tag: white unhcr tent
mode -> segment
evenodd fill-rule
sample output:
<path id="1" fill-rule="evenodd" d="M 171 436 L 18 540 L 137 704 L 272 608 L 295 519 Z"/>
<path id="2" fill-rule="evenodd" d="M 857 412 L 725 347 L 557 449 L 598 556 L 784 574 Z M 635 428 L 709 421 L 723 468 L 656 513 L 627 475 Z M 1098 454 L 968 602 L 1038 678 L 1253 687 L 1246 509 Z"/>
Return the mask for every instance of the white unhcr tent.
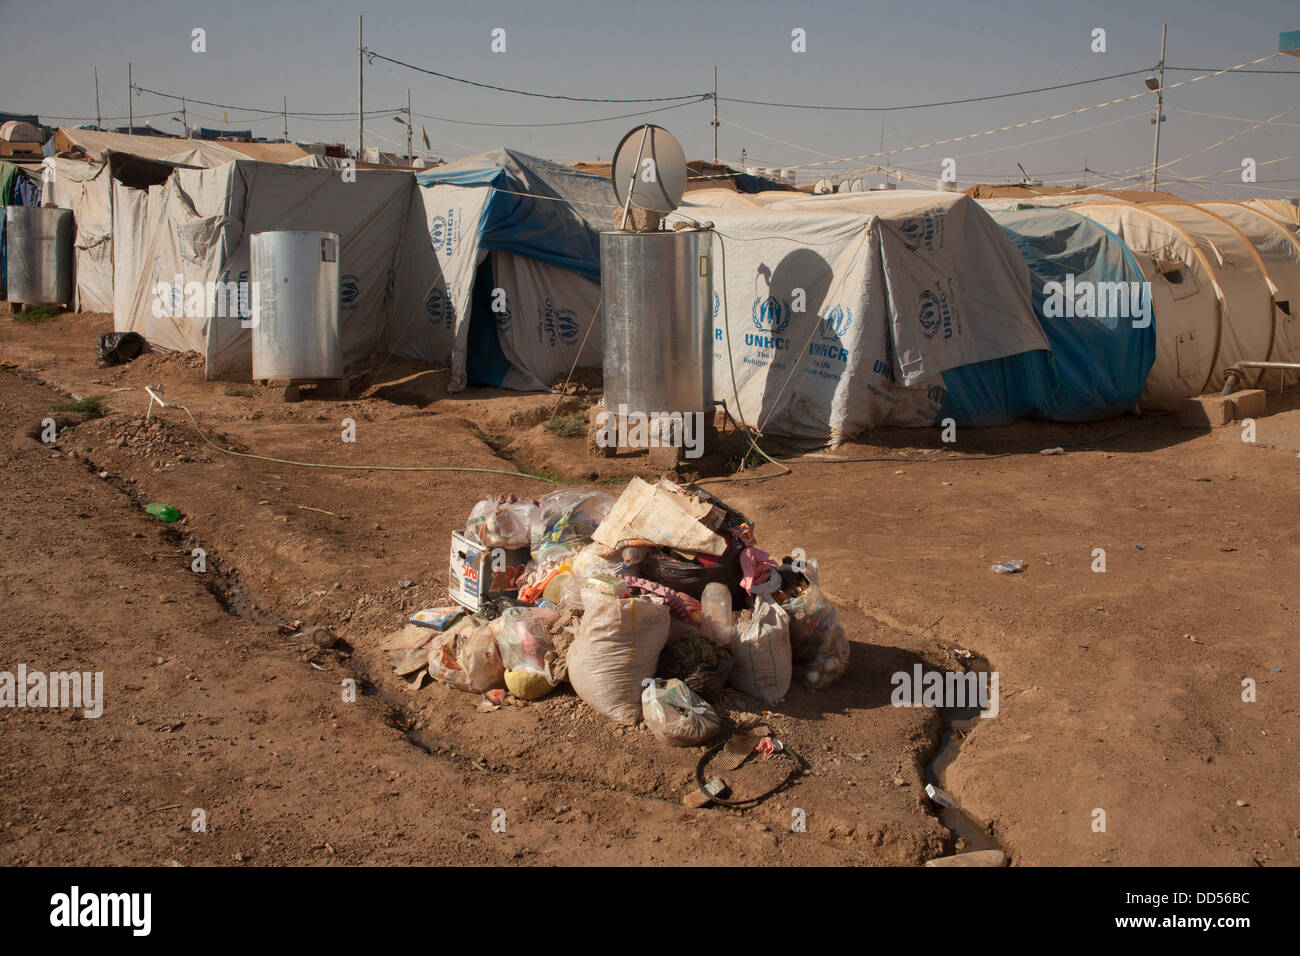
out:
<path id="1" fill-rule="evenodd" d="M 249 279 L 251 234 L 268 230 L 316 230 L 340 233 L 340 251 L 342 340 L 345 367 L 355 365 L 383 346 L 389 330 L 397 281 L 398 254 L 413 186 L 411 173 L 363 170 L 344 176 L 340 171 L 238 160 L 210 169 L 175 169 L 164 184 L 137 191 L 117 183 L 115 196 L 114 243 L 117 251 L 115 328 L 142 333 L 150 343 L 164 349 L 197 351 L 205 356 L 207 379 L 251 378 L 251 333 L 239 316 L 158 315 L 157 284 L 229 282 Z M 172 312 L 183 312 L 183 303 L 173 303 Z"/>
<path id="2" fill-rule="evenodd" d="M 714 223 L 714 391 L 752 426 L 806 444 L 835 444 L 876 425 L 933 425 L 943 399 L 942 372 L 954 367 L 1049 347 L 1033 311 L 1028 267 L 999 226 L 969 197 L 956 193 L 909 191 L 812 197 L 780 192 L 744 196 L 720 190 L 696 191 L 671 219 Z"/>

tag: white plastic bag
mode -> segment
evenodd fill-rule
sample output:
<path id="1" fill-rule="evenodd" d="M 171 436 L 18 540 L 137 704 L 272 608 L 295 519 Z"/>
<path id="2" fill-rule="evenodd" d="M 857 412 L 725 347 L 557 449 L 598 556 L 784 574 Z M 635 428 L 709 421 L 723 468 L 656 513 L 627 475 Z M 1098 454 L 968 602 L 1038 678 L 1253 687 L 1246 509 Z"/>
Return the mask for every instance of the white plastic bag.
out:
<path id="1" fill-rule="evenodd" d="M 535 501 L 518 499 L 512 495 L 485 498 L 475 505 L 466 524 L 466 536 L 486 547 L 494 548 L 517 549 L 529 546 L 531 525 L 540 513 Z"/>
<path id="2" fill-rule="evenodd" d="M 461 690 L 474 693 L 483 693 L 491 689 L 504 686 L 504 666 L 489 623 L 475 617 L 467 617 L 458 622 L 448 631 L 440 635 L 431 643 L 428 658 L 428 671 L 433 678 Z"/>
<path id="3" fill-rule="evenodd" d="M 653 677 L 659 655 L 667 641 L 670 616 L 667 606 L 647 598 L 617 598 L 586 587 L 582 593 L 584 614 L 567 657 L 568 680 L 580 697 L 591 707 L 612 720 L 625 725 L 635 724 L 641 718 L 641 689 L 643 680 Z"/>
<path id="4" fill-rule="evenodd" d="M 641 698 L 644 719 L 647 725 L 658 738 L 673 746 L 693 746 L 704 743 L 716 736 L 721 726 L 721 718 L 708 703 L 698 696 L 681 680 L 674 678 L 666 680 L 652 679 L 646 681 Z"/>
<path id="5" fill-rule="evenodd" d="M 792 674 L 792 669 L 788 614 L 768 596 L 758 596 L 753 609 L 742 612 L 737 635 L 731 647 L 735 664 L 728 680 L 732 687 L 769 705 L 775 705 L 783 699 L 788 691 Z"/>
<path id="6" fill-rule="evenodd" d="M 809 662 L 804 653 L 794 655 L 802 661 L 794 666 L 795 674 L 811 691 L 822 690 L 832 685 L 841 678 L 848 666 L 850 651 L 848 638 L 833 606 L 820 587 L 817 562 L 809 559 L 803 573 L 810 583 L 805 592 L 782 605 L 790 617 L 790 634 L 792 647 L 805 651 L 812 646 L 816 647 L 815 654 Z"/>

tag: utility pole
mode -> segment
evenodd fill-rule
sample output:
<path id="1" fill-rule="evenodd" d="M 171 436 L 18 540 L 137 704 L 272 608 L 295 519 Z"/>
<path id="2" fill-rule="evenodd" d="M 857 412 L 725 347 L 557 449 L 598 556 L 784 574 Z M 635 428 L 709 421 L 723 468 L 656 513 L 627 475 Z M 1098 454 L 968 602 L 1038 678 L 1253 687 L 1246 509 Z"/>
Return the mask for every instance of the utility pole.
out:
<path id="1" fill-rule="evenodd" d="M 101 129 L 103 128 L 100 106 L 100 101 L 98 84 L 97 65 L 94 69 L 95 90 L 96 108 L 96 126 Z"/>
<path id="2" fill-rule="evenodd" d="M 364 130 L 363 125 L 364 107 L 363 64 L 364 60 L 363 29 L 363 17 L 359 14 L 358 19 L 358 138 L 357 161 L 361 162 L 364 140 Z"/>
<path id="3" fill-rule="evenodd" d="M 717 65 L 714 66 L 713 103 L 713 118 L 712 122 L 713 132 L 713 161 L 715 165 L 718 164 L 718 127 L 719 127 L 718 114 Z"/>
<path id="4" fill-rule="evenodd" d="M 289 142 L 289 136 L 287 124 L 287 96 L 285 96 L 283 100 L 284 135 L 285 142 Z"/>
<path id="5" fill-rule="evenodd" d="M 128 62 L 128 108 L 129 112 L 128 117 L 128 133 L 133 133 L 134 124 L 133 119 L 133 86 L 132 63 Z"/>
<path id="6" fill-rule="evenodd" d="M 411 109 L 411 92 L 408 87 L 407 129 L 407 155 L 408 163 L 413 162 L 412 147 L 413 123 L 413 117 Z"/>
<path id="7" fill-rule="evenodd" d="M 1159 149 L 1161 125 L 1164 121 L 1163 108 L 1164 74 L 1165 62 L 1167 23 L 1162 28 L 1161 54 L 1158 68 L 1157 89 L 1157 102 L 1154 122 L 1155 130 L 1153 164 L 1151 180 L 1151 188 L 1154 192 L 1157 188 L 1159 161 Z"/>
<path id="8" fill-rule="evenodd" d="M 182 121 L 186 138 L 190 138 L 187 116 L 187 108 L 185 98 L 182 96 Z"/>

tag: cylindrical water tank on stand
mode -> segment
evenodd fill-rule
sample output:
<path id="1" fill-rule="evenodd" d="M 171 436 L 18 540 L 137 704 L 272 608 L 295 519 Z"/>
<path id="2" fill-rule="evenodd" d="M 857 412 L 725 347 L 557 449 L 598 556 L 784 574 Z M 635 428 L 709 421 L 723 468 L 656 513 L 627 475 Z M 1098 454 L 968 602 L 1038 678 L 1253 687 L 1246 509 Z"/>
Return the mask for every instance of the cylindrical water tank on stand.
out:
<path id="1" fill-rule="evenodd" d="M 251 300 L 253 304 L 252 363 L 254 380 L 335 380 L 343 378 L 340 315 L 340 237 L 337 233 L 309 231 L 268 231 L 254 234 L 251 239 Z"/>
<path id="2" fill-rule="evenodd" d="M 6 207 L 6 226 L 5 231 L 8 295 L 10 301 L 17 304 L 72 305 L 74 294 L 73 254 L 74 218 L 71 209 L 14 205 Z"/>
<path id="3" fill-rule="evenodd" d="M 614 413 L 622 403 L 631 413 L 712 412 L 712 324 L 712 233 L 705 231 L 648 232 L 644 233 L 610 232 L 601 234 L 602 333 L 604 342 L 603 379 L 605 408 Z"/>

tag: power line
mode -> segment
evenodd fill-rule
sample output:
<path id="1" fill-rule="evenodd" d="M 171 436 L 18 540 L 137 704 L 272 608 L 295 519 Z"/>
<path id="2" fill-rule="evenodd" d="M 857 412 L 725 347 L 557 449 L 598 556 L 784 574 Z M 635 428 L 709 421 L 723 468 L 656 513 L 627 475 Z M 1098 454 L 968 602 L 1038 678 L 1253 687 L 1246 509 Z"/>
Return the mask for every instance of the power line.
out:
<path id="1" fill-rule="evenodd" d="M 467 121 L 416 113 L 411 115 L 424 119 L 460 125 L 506 128 L 531 128 L 585 125 L 647 115 L 686 106 L 696 105 L 707 100 L 707 95 L 696 99 L 642 111 L 586 120 L 540 123 L 498 123 L 479 121 Z"/>
<path id="2" fill-rule="evenodd" d="M 808 168 L 828 165 L 833 162 L 854 162 L 897 153 L 930 148 L 1031 126 L 1119 104 L 1150 95 L 1150 90 L 1096 104 L 996 128 L 911 146 L 893 148 L 874 153 L 814 163 L 806 163 L 796 168 Z M 1274 53 L 1219 72 L 1196 76 L 1167 87 L 1165 92 L 1244 67 L 1266 61 L 1282 54 Z"/>
<path id="3" fill-rule="evenodd" d="M 225 109 L 246 112 L 274 114 L 271 118 L 280 117 L 286 114 L 283 109 L 262 109 L 208 101 L 147 88 L 134 84 L 134 90 L 177 100 Z M 299 118 L 328 117 L 356 117 L 356 111 L 324 112 L 311 112 L 295 111 L 287 114 Z M 364 115 L 373 116 L 381 116 L 405 112 L 405 108 L 366 110 Z"/>
<path id="4" fill-rule="evenodd" d="M 1263 70 L 1241 69 L 1233 69 L 1232 72 L 1246 74 L 1283 75 L 1293 75 L 1300 74 L 1300 70 Z M 1209 68 L 1184 68 L 1169 66 L 1164 67 L 1169 71 L 1200 72 L 1218 72 Z"/>
<path id="5" fill-rule="evenodd" d="M 637 103 L 666 102 L 689 99 L 710 98 L 712 93 L 695 93 L 676 96 L 645 98 L 594 98 L 542 93 L 503 87 L 462 78 L 421 67 L 380 54 L 368 48 L 363 48 L 363 52 L 372 60 L 379 59 L 423 73 L 463 84 L 496 91 L 539 98 L 577 102 L 608 103 Z"/>
<path id="6" fill-rule="evenodd" d="M 843 106 L 783 103 L 724 97 L 719 97 L 719 102 L 724 102 L 782 108 L 839 111 L 885 112 L 912 110 L 996 100 L 1086 85 L 1147 73 L 1148 69 L 1141 69 L 1121 73 L 1049 86 L 970 98 L 900 106 L 873 107 L 859 106 Z"/>

